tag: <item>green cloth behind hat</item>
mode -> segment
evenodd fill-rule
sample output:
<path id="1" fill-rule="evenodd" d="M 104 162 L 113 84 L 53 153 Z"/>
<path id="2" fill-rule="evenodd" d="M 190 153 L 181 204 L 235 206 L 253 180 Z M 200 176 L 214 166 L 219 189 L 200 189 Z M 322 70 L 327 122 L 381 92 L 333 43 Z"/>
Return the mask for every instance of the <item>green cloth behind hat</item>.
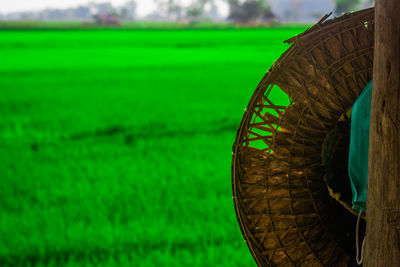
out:
<path id="1" fill-rule="evenodd" d="M 368 173 L 368 161 L 369 139 L 370 120 L 371 108 L 372 86 L 372 79 L 366 86 L 355 102 L 353 106 L 351 118 L 350 149 L 349 147 L 349 162 L 348 169 L 351 185 L 353 197 L 352 199 L 353 209 L 359 211 L 366 212 L 367 183 Z"/>

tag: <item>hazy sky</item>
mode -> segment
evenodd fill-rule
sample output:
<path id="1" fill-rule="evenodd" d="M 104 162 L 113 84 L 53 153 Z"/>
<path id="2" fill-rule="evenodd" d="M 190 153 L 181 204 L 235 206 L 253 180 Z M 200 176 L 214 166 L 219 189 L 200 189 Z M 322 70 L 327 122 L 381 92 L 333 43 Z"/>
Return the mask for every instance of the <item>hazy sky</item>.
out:
<path id="1" fill-rule="evenodd" d="M 73 7 L 77 6 L 81 4 L 86 4 L 90 2 L 109 2 L 116 6 L 120 5 L 128 1 L 125 0 L 0 0 L 0 13 L 3 13 L 17 11 L 26 11 L 39 10 L 47 8 L 60 8 Z M 138 14 L 145 14 L 151 12 L 155 7 L 154 0 L 140 0 L 135 2 L 139 3 L 138 4 Z"/>
<path id="2" fill-rule="evenodd" d="M 90 2 L 111 2 L 114 6 L 118 6 L 128 1 L 126 0 L 0 0 L 0 13 L 5 13 L 17 11 L 30 11 L 41 10 L 47 8 L 60 8 L 73 7 L 77 6 L 81 4 L 86 4 Z M 141 16 L 149 13 L 153 11 L 156 7 L 154 0 L 136 0 L 137 4 L 137 14 Z M 227 7 L 220 3 L 218 5 L 223 14 L 227 11 Z M 181 0 L 182 3 L 187 2 L 192 2 L 189 0 Z"/>

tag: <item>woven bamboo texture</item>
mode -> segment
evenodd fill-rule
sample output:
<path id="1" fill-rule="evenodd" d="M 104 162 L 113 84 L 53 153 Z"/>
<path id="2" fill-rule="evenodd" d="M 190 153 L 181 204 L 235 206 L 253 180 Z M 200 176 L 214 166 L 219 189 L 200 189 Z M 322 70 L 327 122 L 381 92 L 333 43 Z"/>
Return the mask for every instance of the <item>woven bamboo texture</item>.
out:
<path id="1" fill-rule="evenodd" d="M 339 120 L 348 120 L 346 115 L 363 88 L 372 78 L 374 31 L 374 10 L 371 8 L 328 20 L 328 15 L 324 17 L 315 25 L 303 33 L 287 41 L 291 46 L 274 64 L 262 79 L 251 98 L 243 117 L 233 147 L 232 176 L 233 198 L 238 222 L 245 240 L 254 258 L 259 266 L 346 266 L 351 251 L 347 228 L 353 228 L 352 215 L 330 196 L 324 179 L 325 171 L 321 161 L 321 150 L 327 134 L 336 127 Z M 288 105 L 274 104 L 274 90 L 283 91 L 288 98 Z"/>

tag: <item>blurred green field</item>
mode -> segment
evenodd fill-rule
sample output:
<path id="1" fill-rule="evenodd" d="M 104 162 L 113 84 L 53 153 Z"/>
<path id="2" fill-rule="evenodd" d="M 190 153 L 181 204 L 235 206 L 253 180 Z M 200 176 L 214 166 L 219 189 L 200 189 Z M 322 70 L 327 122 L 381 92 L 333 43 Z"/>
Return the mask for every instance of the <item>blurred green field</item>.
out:
<path id="1" fill-rule="evenodd" d="M 231 149 L 237 128 L 246 105 L 257 84 L 271 65 L 287 47 L 282 41 L 303 31 L 303 28 L 275 29 L 205 30 L 182 30 L 166 31 L 152 30 L 22 31 L 0 31 L 0 266 L 255 266 L 254 262 L 240 232 L 234 212 L 230 180 Z"/>
<path id="2" fill-rule="evenodd" d="M 0 30 L 89 30 L 87 29 L 110 30 L 130 30 L 134 29 L 137 30 L 141 29 L 145 30 L 154 29 L 205 29 L 212 30 L 216 29 L 255 28 L 278 28 L 287 30 L 289 28 L 300 28 L 311 27 L 313 24 L 295 23 L 277 23 L 267 24 L 263 23 L 249 24 L 237 24 L 230 22 L 195 21 L 191 22 L 177 22 L 173 21 L 169 22 L 163 21 L 122 21 L 120 25 L 98 25 L 91 21 L 54 21 L 32 20 L 19 20 L 21 21 L 13 20 L 0 20 Z"/>
<path id="3" fill-rule="evenodd" d="M 153 29 L 196 29 L 200 28 L 213 29 L 220 29 L 233 28 L 237 27 L 234 23 L 226 22 L 197 22 L 185 23 L 181 22 L 149 21 L 122 21 L 120 25 L 98 25 L 92 21 L 50 21 L 32 20 L 10 21 L 0 20 L 0 30 L 13 30 L 17 29 L 24 30 L 36 30 L 40 29 L 43 30 L 47 29 L 62 30 L 68 29 L 73 30 L 86 29 L 120 29 L 146 29 L 144 30 Z M 265 27 L 268 25 L 259 25 L 259 27 Z M 275 26 L 279 28 L 279 25 Z"/>

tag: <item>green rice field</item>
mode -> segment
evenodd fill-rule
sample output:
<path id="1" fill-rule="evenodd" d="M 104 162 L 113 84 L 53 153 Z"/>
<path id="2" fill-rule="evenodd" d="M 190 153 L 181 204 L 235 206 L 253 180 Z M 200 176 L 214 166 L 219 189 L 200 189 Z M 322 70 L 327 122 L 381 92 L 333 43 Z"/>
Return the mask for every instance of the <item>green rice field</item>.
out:
<path id="1" fill-rule="evenodd" d="M 232 145 L 244 110 L 256 86 L 270 66 L 289 47 L 282 42 L 306 29 L 299 27 L 288 28 L 193 30 L 25 30 L 0 31 L 0 266 L 256 266 L 237 225 L 231 193 L 230 169 Z"/>

